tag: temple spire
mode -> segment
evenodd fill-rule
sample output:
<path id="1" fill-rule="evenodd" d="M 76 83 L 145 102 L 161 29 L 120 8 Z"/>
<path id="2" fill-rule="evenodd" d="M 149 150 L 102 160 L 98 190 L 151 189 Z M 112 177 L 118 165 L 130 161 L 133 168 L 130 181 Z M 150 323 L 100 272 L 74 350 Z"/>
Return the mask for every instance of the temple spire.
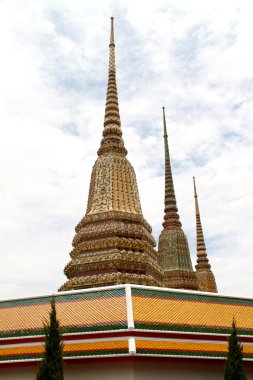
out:
<path id="1" fill-rule="evenodd" d="M 100 148 L 97 155 L 110 152 L 118 153 L 125 156 L 128 153 L 124 146 L 124 142 L 122 138 L 122 134 L 117 91 L 116 76 L 115 51 L 114 28 L 114 17 L 111 17 L 110 43 L 109 46 L 109 58 L 108 79 L 106 101 L 104 121 L 103 139 L 102 139 Z"/>
<path id="2" fill-rule="evenodd" d="M 196 270 L 196 274 L 198 279 L 199 286 L 201 291 L 217 292 L 217 288 L 214 276 L 211 270 L 211 266 L 208 259 L 207 255 L 206 248 L 203 231 L 201 222 L 199 209 L 198 198 L 196 187 L 195 177 L 193 177 L 194 190 L 195 208 L 196 221 L 197 247 L 197 265 L 195 266 Z"/>
<path id="3" fill-rule="evenodd" d="M 164 140 L 165 162 L 165 185 L 164 214 L 165 212 L 163 226 L 167 229 L 178 227 L 179 228 L 181 227 L 181 223 L 179 219 L 178 210 L 177 206 L 176 201 L 174 186 L 171 167 L 170 160 L 168 141 L 168 137 L 166 123 L 165 111 L 165 107 L 162 107 L 163 111 L 163 118 Z"/>
<path id="4" fill-rule="evenodd" d="M 199 260 L 200 260 L 203 266 L 204 264 L 206 268 L 210 269 L 210 266 L 208 258 L 207 259 L 206 249 L 203 232 L 200 216 L 199 209 L 197 192 L 196 187 L 195 177 L 193 177 L 194 189 L 195 208 L 196 222 L 197 242 L 197 255 Z"/>
<path id="5" fill-rule="evenodd" d="M 155 249 L 156 242 L 153 236 L 151 227 L 143 217 L 136 178 L 134 169 L 126 157 L 127 152 L 124 146 L 121 129 L 116 81 L 114 30 L 114 19 L 111 17 L 111 24 L 109 48 L 109 65 L 103 136 L 97 158 L 92 170 L 86 213 L 76 227 L 76 233 L 73 240 L 73 248 L 70 254 L 71 259 L 65 268 L 64 272 L 68 279 L 60 289 L 67 290 L 127 283 L 155 286 L 163 286 L 162 279 L 163 272 L 157 261 L 157 253 Z"/>
<path id="6" fill-rule="evenodd" d="M 164 286 L 174 288 L 191 289 L 196 290 L 198 289 L 197 278 L 192 266 L 189 249 L 188 242 L 183 230 L 182 229 L 182 225 L 179 219 L 178 210 L 176 200 L 169 154 L 168 139 L 165 114 L 165 109 L 163 106 L 163 121 L 164 139 L 165 161 L 165 198 L 164 202 L 165 206 L 164 213 L 165 211 L 163 226 L 164 228 L 161 232 L 159 237 L 158 252 L 158 261 L 164 271 L 163 282 Z"/>

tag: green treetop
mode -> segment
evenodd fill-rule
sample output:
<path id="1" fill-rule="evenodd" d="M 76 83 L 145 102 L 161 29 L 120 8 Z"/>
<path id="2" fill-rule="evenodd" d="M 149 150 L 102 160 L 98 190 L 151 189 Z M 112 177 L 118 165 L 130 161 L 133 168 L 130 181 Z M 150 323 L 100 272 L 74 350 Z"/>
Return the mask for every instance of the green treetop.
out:
<path id="1" fill-rule="evenodd" d="M 63 345 L 61 337 L 59 322 L 57 319 L 55 303 L 55 299 L 53 297 L 51 304 L 50 318 L 49 322 L 45 324 L 44 328 L 45 332 L 45 350 L 43 358 L 41 363 L 39 367 L 36 379 L 39 380 L 64 380 L 63 367 Z"/>
<path id="2" fill-rule="evenodd" d="M 228 348 L 227 361 L 225 366 L 225 370 L 224 379 L 227 380 L 247 380 L 246 377 L 244 369 L 243 358 L 243 347 L 239 342 L 237 334 L 236 323 L 234 318 L 233 317 L 232 327 L 232 331 L 228 341 Z"/>

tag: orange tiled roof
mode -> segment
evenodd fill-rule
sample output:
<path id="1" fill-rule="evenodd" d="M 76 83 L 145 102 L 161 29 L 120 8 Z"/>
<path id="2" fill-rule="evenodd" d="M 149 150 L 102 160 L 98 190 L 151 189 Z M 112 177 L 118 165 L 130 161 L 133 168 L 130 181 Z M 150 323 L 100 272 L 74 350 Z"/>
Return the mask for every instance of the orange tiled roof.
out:
<path id="1" fill-rule="evenodd" d="M 156 341 L 140 340 L 136 339 L 136 349 L 138 354 L 155 354 L 175 356 L 189 356 L 193 357 L 204 356 L 223 358 L 227 353 L 227 342 L 203 342 L 199 341 L 195 342 L 187 341 L 182 342 L 176 341 Z M 249 345 L 244 345 L 243 348 L 244 356 L 248 358 L 253 358 L 253 346 Z"/>
<path id="2" fill-rule="evenodd" d="M 145 355 L 189 357 L 224 358 L 226 356 L 227 346 L 226 338 L 230 331 L 231 322 L 234 315 L 237 323 L 238 331 L 244 343 L 244 355 L 246 360 L 253 360 L 253 299 L 227 297 L 211 294 L 134 285 L 120 285 L 116 286 L 61 293 L 55 295 L 57 314 L 63 333 L 65 361 L 75 358 L 132 355 Z M 39 360 L 43 352 L 43 324 L 48 318 L 51 296 L 39 297 L 4 301 L 0 302 L 0 363 L 12 363 L 18 361 Z"/>
<path id="3" fill-rule="evenodd" d="M 127 327 L 124 288 L 105 291 L 73 292 L 61 294 L 55 296 L 58 316 L 64 333 L 70 333 L 82 331 L 84 332 L 93 331 L 121 329 Z M 43 324 L 48 318 L 52 296 L 47 296 L 28 299 L 11 300 L 0 303 L 0 337 L 12 337 L 38 335 L 43 334 Z"/>
<path id="4" fill-rule="evenodd" d="M 127 339 L 123 340 L 105 341 L 92 342 L 64 343 L 64 358 L 95 356 L 101 356 L 113 354 L 121 355 L 128 354 L 128 343 Z M 33 345 L 25 345 L 21 346 L 17 344 L 10 345 L 6 346 L 0 346 L 0 357 L 2 362 L 27 359 L 34 360 L 39 359 L 43 356 L 44 348 L 42 342 L 38 342 Z"/>
<path id="5" fill-rule="evenodd" d="M 182 331 L 208 332 L 215 333 L 227 333 L 231 326 L 231 321 L 235 316 L 237 327 L 242 334 L 253 335 L 253 300 L 228 297 L 214 296 L 205 294 L 189 293 L 174 291 L 169 292 L 163 291 L 135 288 L 133 287 L 132 293 L 134 318 L 136 328 L 147 328 L 151 330 Z"/>

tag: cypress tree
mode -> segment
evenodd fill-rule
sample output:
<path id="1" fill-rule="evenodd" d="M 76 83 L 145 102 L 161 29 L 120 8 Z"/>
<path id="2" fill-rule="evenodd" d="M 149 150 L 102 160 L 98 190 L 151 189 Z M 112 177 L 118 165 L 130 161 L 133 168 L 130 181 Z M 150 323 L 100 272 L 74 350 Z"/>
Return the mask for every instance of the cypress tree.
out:
<path id="1" fill-rule="evenodd" d="M 228 350 L 227 359 L 225 367 L 225 374 L 224 379 L 227 380 L 247 380 L 246 377 L 244 369 L 243 358 L 243 346 L 239 343 L 238 339 L 235 319 L 233 317 L 232 326 L 232 331 L 228 341 Z"/>
<path id="2" fill-rule="evenodd" d="M 45 342 L 44 347 L 45 349 L 43 358 L 38 370 L 36 380 L 64 380 L 63 365 L 63 345 L 61 337 L 59 322 L 57 319 L 55 303 L 54 297 L 51 302 L 51 306 L 50 317 L 49 322 L 44 325 L 45 335 Z"/>

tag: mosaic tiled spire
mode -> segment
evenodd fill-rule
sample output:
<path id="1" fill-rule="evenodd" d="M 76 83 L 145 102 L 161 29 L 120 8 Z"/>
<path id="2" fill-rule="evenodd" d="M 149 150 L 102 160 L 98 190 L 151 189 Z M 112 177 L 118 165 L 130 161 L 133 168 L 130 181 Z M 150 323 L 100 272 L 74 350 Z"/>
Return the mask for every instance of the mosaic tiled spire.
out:
<path id="1" fill-rule="evenodd" d="M 71 260 L 64 270 L 68 280 L 59 290 L 66 290 L 124 283 L 129 283 L 149 285 L 162 285 L 162 272 L 157 262 L 157 254 L 154 249 L 155 241 L 151 233 L 151 228 L 144 218 L 142 213 L 135 173 L 133 168 L 126 157 L 127 153 L 122 136 L 116 81 L 114 30 L 113 18 L 111 18 L 111 26 L 108 81 L 104 123 L 103 136 L 98 153 L 98 157 L 93 167 L 91 178 L 86 215 L 76 227 L 76 234 L 73 241 L 73 249 L 70 254 Z"/>
<path id="2" fill-rule="evenodd" d="M 181 228 L 182 225 L 179 219 L 178 211 L 175 194 L 173 179 L 170 161 L 168 142 L 167 128 L 166 125 L 165 109 L 163 106 L 163 120 L 164 140 L 165 162 L 165 194 L 164 207 L 165 205 L 164 212 L 164 220 L 163 225 L 165 229 Z"/>
<path id="3" fill-rule="evenodd" d="M 159 236 L 158 255 L 158 260 L 165 273 L 163 283 L 166 287 L 190 289 L 198 289 L 197 279 L 192 267 L 188 243 L 187 239 L 182 229 L 182 226 L 179 218 L 174 188 L 169 152 L 165 113 L 165 110 L 163 106 L 164 147 L 165 151 L 165 200 L 164 202 L 165 206 L 164 213 L 165 211 L 163 226 L 164 228 Z"/>
<path id="4" fill-rule="evenodd" d="M 120 115 L 119 110 L 116 77 L 115 52 L 114 29 L 114 19 L 115 18 L 111 17 L 111 29 L 109 49 L 109 59 L 108 80 L 106 102 L 104 122 L 103 139 L 102 139 L 100 148 L 97 155 L 101 155 L 107 152 L 118 152 L 125 156 L 127 155 L 127 151 L 124 146 L 124 142 L 122 138 Z"/>
<path id="5" fill-rule="evenodd" d="M 215 278 L 211 269 L 207 255 L 204 237 L 200 216 L 196 186 L 195 179 L 193 176 L 194 189 L 195 209 L 196 217 L 197 249 L 197 265 L 195 266 L 196 270 L 196 274 L 200 290 L 208 292 L 217 292 L 217 288 Z"/>

